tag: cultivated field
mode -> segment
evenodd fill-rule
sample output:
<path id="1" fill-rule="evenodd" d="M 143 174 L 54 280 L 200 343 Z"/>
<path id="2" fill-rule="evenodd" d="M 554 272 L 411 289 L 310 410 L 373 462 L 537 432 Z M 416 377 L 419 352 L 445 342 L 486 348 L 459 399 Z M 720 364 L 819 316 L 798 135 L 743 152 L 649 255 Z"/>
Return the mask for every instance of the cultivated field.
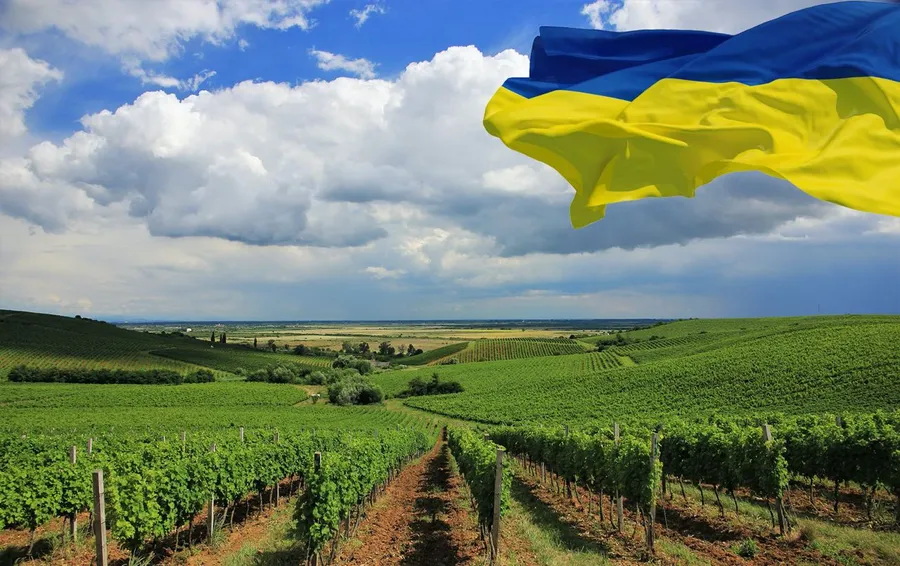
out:
<path id="1" fill-rule="evenodd" d="M 73 545 L 61 539 L 76 516 L 79 539 L 90 541 L 91 470 L 104 469 L 111 557 L 120 563 L 143 556 L 157 563 L 252 564 L 302 563 L 315 553 L 319 564 L 485 564 L 493 521 L 497 445 L 509 452 L 501 479 L 500 564 L 549 565 L 653 562 L 663 564 L 898 564 L 900 553 L 900 317 L 861 316 L 678 321 L 618 334 L 573 323 L 570 328 L 465 328 L 436 325 L 318 325 L 305 335 L 358 343 L 360 335 L 420 347 L 432 338 L 435 346 L 370 377 L 390 397 L 405 392 L 413 378 L 459 381 L 464 392 L 386 400 L 383 404 L 342 407 L 308 397 L 328 387 L 301 383 L 247 383 L 236 374 L 283 365 L 311 370 L 328 368 L 334 359 L 263 350 L 265 333 L 285 329 L 226 326 L 229 343 L 256 335 L 261 349 L 208 342 L 213 327 L 191 326 L 205 340 L 125 330 L 94 321 L 4 311 L 0 315 L 0 373 L 19 363 L 45 367 L 214 369 L 221 382 L 174 385 L 128 385 L 56 383 L 0 383 L 0 530 L 0 565 L 30 556 L 38 564 L 87 564 L 93 556 L 93 543 Z M 210 500 L 216 517 L 212 534 L 208 530 Z M 624 497 L 620 528 L 615 493 Z M 440 425 L 450 425 L 446 441 L 437 439 Z"/>

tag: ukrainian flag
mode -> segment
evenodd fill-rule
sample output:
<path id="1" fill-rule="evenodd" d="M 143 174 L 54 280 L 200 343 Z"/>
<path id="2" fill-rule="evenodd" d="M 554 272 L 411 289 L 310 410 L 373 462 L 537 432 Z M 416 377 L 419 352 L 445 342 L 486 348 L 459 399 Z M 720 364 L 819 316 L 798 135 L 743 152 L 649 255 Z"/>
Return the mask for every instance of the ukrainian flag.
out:
<path id="1" fill-rule="evenodd" d="M 663 196 L 694 196 L 696 188 L 730 172 L 756 170 L 788 181 L 811 196 L 862 211 L 900 216 L 900 5 L 871 2 L 845 2 L 812 7 L 778 18 L 733 36 L 699 31 L 656 30 L 621 32 L 544 27 L 533 43 L 529 78 L 509 78 L 488 103 L 483 121 L 487 130 L 511 148 L 553 167 L 576 189 L 570 215 L 574 227 L 582 227 L 603 217 L 606 204 Z"/>

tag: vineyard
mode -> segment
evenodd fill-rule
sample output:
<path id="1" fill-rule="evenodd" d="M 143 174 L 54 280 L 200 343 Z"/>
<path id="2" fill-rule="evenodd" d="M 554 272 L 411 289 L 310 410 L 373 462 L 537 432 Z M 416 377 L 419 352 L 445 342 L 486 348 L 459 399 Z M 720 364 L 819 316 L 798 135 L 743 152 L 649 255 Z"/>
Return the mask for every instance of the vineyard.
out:
<path id="1" fill-rule="evenodd" d="M 327 542 L 333 540 L 340 522 L 363 503 L 365 498 L 406 460 L 432 444 L 435 430 L 415 421 L 396 424 L 396 428 L 367 428 L 324 431 L 255 429 L 220 432 L 195 432 L 169 435 L 119 432 L 93 437 L 62 435 L 47 437 L 4 438 L 0 444 L 0 528 L 36 529 L 56 516 L 72 517 L 89 509 L 91 502 L 91 470 L 103 469 L 111 537 L 136 555 L 149 539 L 175 534 L 177 544 L 179 530 L 190 525 L 203 510 L 221 524 L 233 520 L 235 509 L 241 503 L 249 506 L 248 494 L 257 493 L 261 504 L 265 492 L 276 499 L 284 482 L 286 495 L 303 488 L 299 527 L 307 534 L 310 552 L 320 553 Z M 321 462 L 313 457 L 316 451 L 322 454 Z M 81 458 L 71 456 L 84 449 Z"/>
<path id="2" fill-rule="evenodd" d="M 212 368 L 233 373 L 240 369 L 250 372 L 280 364 L 305 366 L 311 369 L 331 367 L 332 359 L 323 357 L 298 356 L 289 354 L 275 353 L 251 349 L 241 346 L 224 346 L 218 343 L 215 348 L 210 348 L 206 342 L 188 348 L 183 347 L 154 350 L 149 353 L 155 356 Z"/>
<path id="3" fill-rule="evenodd" d="M 562 355 L 577 354 L 584 354 L 585 348 L 573 340 L 548 338 L 521 338 L 519 339 L 481 339 L 470 342 L 467 348 L 452 356 L 460 363 L 466 363 Z"/>
<path id="4" fill-rule="evenodd" d="M 666 417 L 696 418 L 716 413 L 743 415 L 776 412 L 798 415 L 830 412 L 853 413 L 900 407 L 896 368 L 900 367 L 900 321 L 838 325 L 829 323 L 785 332 L 781 330 L 702 353 L 661 359 L 653 362 L 586 373 L 579 368 L 583 355 L 442 367 L 441 378 L 458 380 L 466 389 L 462 394 L 408 399 L 405 404 L 444 415 L 495 424 L 580 422 L 642 420 Z M 405 372 L 404 379 L 411 379 L 413 372 Z"/>
<path id="5" fill-rule="evenodd" d="M 50 315 L 0 310 L 0 379 L 4 378 L 12 368 L 22 365 L 38 368 L 59 368 L 89 370 L 144 370 L 163 369 L 188 374 L 202 368 L 213 369 L 217 379 L 234 379 L 233 373 L 240 368 L 251 371 L 281 364 L 292 364 L 312 369 L 330 367 L 331 359 L 277 353 L 228 344 L 211 343 L 206 340 L 125 330 L 103 322 Z"/>
<path id="6" fill-rule="evenodd" d="M 602 338 L 603 351 L 586 352 L 582 342 L 554 339 L 484 339 L 448 346 L 461 361 L 495 360 L 379 371 L 370 377 L 389 397 L 406 389 L 411 378 L 461 382 L 464 392 L 387 401 L 385 405 L 338 407 L 308 396 L 309 386 L 231 381 L 166 386 L 72 383 L 0 383 L 0 537 L 15 541 L 21 558 L 34 538 L 59 540 L 73 516 L 84 527 L 92 507 L 91 471 L 103 469 L 108 532 L 119 561 L 212 542 L 211 531 L 236 532 L 247 516 L 265 517 L 290 496 L 291 563 L 314 559 L 318 565 L 335 563 L 382 497 L 392 502 L 389 485 L 412 467 L 422 470 L 403 485 L 424 485 L 416 497 L 409 496 L 410 529 L 422 529 L 435 545 L 449 535 L 428 505 L 460 500 L 468 517 L 453 522 L 482 544 L 484 556 L 522 551 L 525 539 L 514 540 L 524 507 L 537 497 L 544 511 L 601 528 L 610 559 L 645 560 L 653 553 L 664 563 L 754 563 L 891 564 L 900 558 L 900 436 L 900 318 L 867 316 L 673 322 Z M 65 348 L 81 361 L 121 351 L 194 370 L 205 367 L 228 373 L 285 363 L 321 367 L 329 361 L 180 338 L 127 332 L 101 323 L 15 313 L 0 320 L 17 351 L 41 347 L 51 357 Z M 435 443 L 446 416 L 457 419 L 448 429 L 446 451 L 462 490 L 432 501 L 427 492 L 454 485 L 417 461 L 437 462 Z M 428 547 L 390 545 L 386 551 L 427 555 Z M 29 318 L 33 327 L 13 334 L 5 321 Z M 73 345 L 46 337 L 71 335 Z M 508 453 L 498 469 L 498 447 Z"/>

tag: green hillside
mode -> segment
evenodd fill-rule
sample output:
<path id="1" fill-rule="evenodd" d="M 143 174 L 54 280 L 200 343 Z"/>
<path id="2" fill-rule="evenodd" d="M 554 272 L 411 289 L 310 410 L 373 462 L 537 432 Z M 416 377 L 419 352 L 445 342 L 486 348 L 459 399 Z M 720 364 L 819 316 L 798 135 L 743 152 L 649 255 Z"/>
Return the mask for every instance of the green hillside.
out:
<path id="1" fill-rule="evenodd" d="M 426 365 L 430 363 L 459 352 L 463 350 L 469 345 L 468 341 L 451 344 L 412 356 L 404 358 L 400 361 L 404 365 L 409 365 L 413 366 L 420 365 Z"/>
<path id="2" fill-rule="evenodd" d="M 216 370 L 218 379 L 227 377 L 239 367 L 251 370 L 281 363 L 291 363 L 314 367 L 329 366 L 329 360 L 273 353 L 239 346 L 216 344 L 212 348 L 206 340 L 131 331 L 103 322 L 52 315 L 0 310 L 0 379 L 5 379 L 10 369 L 21 364 L 39 367 L 73 367 L 89 369 L 169 369 L 184 373 L 204 367 Z"/>
<path id="3" fill-rule="evenodd" d="M 693 417 L 714 413 L 743 414 L 766 412 L 802 413 L 867 411 L 900 408 L 900 317 L 816 317 L 800 319 L 718 320 L 677 322 L 623 335 L 627 339 L 647 340 L 621 347 L 613 347 L 600 354 L 544 358 L 443 367 L 440 371 L 442 378 L 459 380 L 467 390 L 461 394 L 408 399 L 408 405 L 457 417 L 490 422 L 577 422 L 659 418 L 678 415 Z M 598 355 L 626 355 L 639 362 L 637 366 L 595 370 L 577 362 Z M 393 384 L 385 380 L 385 391 L 393 391 Z M 403 379 L 412 379 L 414 372 L 404 372 Z"/>
<path id="4" fill-rule="evenodd" d="M 455 356 L 459 363 L 467 363 L 515 359 L 548 356 L 553 356 L 584 353 L 585 349 L 582 345 L 573 340 L 553 338 L 516 338 L 514 339 L 481 339 L 470 342 L 468 347 Z"/>

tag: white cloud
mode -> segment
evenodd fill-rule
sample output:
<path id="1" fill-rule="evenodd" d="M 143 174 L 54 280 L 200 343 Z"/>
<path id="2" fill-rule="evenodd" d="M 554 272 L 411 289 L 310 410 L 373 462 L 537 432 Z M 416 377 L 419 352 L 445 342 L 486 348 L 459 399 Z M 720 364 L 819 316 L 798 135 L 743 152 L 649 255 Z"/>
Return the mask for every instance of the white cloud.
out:
<path id="1" fill-rule="evenodd" d="M 757 0 L 753 2 L 738 0 L 624 0 L 620 5 L 614 5 L 608 0 L 597 0 L 582 7 L 582 13 L 594 28 L 608 27 L 622 31 L 641 29 L 697 29 L 727 33 L 736 33 L 772 19 L 803 8 L 840 0 Z"/>
<path id="2" fill-rule="evenodd" d="M 611 8 L 609 0 L 596 0 L 593 2 L 582 6 L 581 15 L 586 16 L 593 28 L 598 29 L 605 27 L 605 23 L 604 18 L 608 17 Z"/>
<path id="3" fill-rule="evenodd" d="M 14 33 L 30 33 L 55 29 L 71 39 L 100 48 L 114 55 L 135 57 L 142 60 L 163 61 L 180 52 L 183 42 L 195 38 L 214 43 L 220 43 L 234 36 L 240 25 L 251 25 L 263 28 L 285 29 L 292 28 L 308 29 L 315 24 L 309 17 L 310 11 L 330 0 L 93 0 L 89 2 L 73 2 L 69 0 L 8 0 L 4 8 L 0 8 L 0 26 Z"/>
<path id="4" fill-rule="evenodd" d="M 166 75 L 148 71 L 137 64 L 129 64 L 126 65 L 126 70 L 130 75 L 140 79 L 141 83 L 145 85 L 151 85 L 168 89 L 175 89 L 188 92 L 196 92 L 203 83 L 217 74 L 216 71 L 206 70 L 196 74 L 192 77 L 185 79 L 180 79 Z"/>
<path id="5" fill-rule="evenodd" d="M 24 120 L 24 114 L 37 100 L 39 87 L 51 81 L 62 80 L 63 73 L 43 61 L 31 59 L 22 48 L 0 49 L 0 141 L 7 141 L 13 137 L 25 134 L 27 130 Z"/>
<path id="6" fill-rule="evenodd" d="M 130 104 L 82 118 L 83 129 L 59 143 L 38 143 L 24 154 L 0 161 L 0 210 L 54 230 L 62 230 L 68 223 L 120 202 L 155 235 L 172 237 L 209 236 L 257 245 L 356 247 L 387 240 L 414 265 L 426 270 L 476 252 L 512 258 L 533 253 L 561 254 L 684 243 L 693 239 L 763 233 L 801 216 L 817 217 L 831 207 L 781 183 L 753 175 L 729 177 L 701 190 L 697 199 L 655 199 L 612 206 L 605 221 L 574 232 L 567 221 L 572 189 L 552 170 L 508 149 L 485 132 L 481 123 L 485 103 L 506 77 L 527 73 L 528 59 L 510 50 L 488 57 L 473 47 L 453 47 L 427 61 L 411 64 L 394 80 L 340 78 L 297 85 L 245 82 L 223 89 L 185 97 L 148 91 Z"/>
<path id="7" fill-rule="evenodd" d="M 342 55 L 314 49 L 309 50 L 310 55 L 316 59 L 318 68 L 327 71 L 345 71 L 360 78 L 367 79 L 371 79 L 375 77 L 375 64 L 364 58 L 350 59 Z"/>
<path id="8" fill-rule="evenodd" d="M 238 40 L 238 47 L 241 51 L 245 51 L 249 46 L 250 45 L 248 41 L 242 38 Z"/>
<path id="9" fill-rule="evenodd" d="M 368 4 L 362 9 L 351 9 L 350 14 L 356 21 L 355 25 L 357 28 L 361 28 L 373 14 L 384 14 L 385 10 L 384 7 L 378 4 Z"/>

